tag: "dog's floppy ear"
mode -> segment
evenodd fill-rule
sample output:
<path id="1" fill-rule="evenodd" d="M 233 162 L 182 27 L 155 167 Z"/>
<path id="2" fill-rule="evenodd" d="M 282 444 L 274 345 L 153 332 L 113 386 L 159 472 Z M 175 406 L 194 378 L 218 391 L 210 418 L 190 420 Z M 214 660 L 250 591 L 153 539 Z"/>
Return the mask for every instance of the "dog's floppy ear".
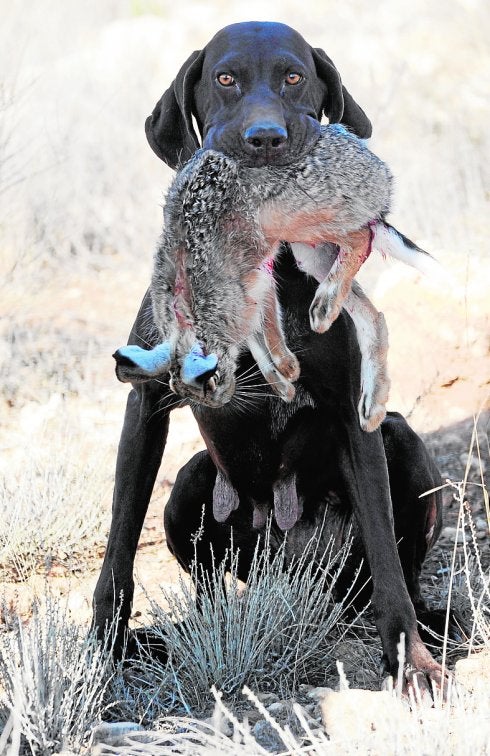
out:
<path id="1" fill-rule="evenodd" d="M 194 51 L 186 61 L 170 86 L 164 93 L 145 123 L 145 131 L 149 144 L 156 154 L 169 166 L 174 169 L 186 162 L 199 147 L 199 142 L 192 123 L 192 114 L 194 107 L 194 85 L 201 75 L 204 51 Z"/>
<path id="2" fill-rule="evenodd" d="M 372 125 L 364 112 L 342 84 L 340 76 L 333 62 L 321 48 L 312 48 L 313 57 L 319 78 L 325 83 L 327 89 L 322 109 L 329 119 L 330 123 L 341 123 L 348 127 L 358 136 L 365 139 L 370 137 L 372 132 Z"/>

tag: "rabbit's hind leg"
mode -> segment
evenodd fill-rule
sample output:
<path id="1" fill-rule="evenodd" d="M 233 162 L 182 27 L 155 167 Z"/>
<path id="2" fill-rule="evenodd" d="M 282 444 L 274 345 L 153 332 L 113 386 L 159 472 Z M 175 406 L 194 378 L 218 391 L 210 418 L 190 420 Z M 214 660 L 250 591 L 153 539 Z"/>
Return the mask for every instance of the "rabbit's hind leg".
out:
<path id="1" fill-rule="evenodd" d="M 310 323 L 312 330 L 321 333 L 326 332 L 337 318 L 349 293 L 353 279 L 371 252 L 372 238 L 372 231 L 368 225 L 358 231 L 352 232 L 341 238 L 336 239 L 332 237 L 327 240 L 337 242 L 340 248 L 339 252 L 325 280 L 320 283 L 310 308 Z"/>
<path id="2" fill-rule="evenodd" d="M 358 409 L 361 426 L 363 430 L 371 432 L 377 429 L 386 416 L 386 403 L 388 399 L 390 384 L 387 365 L 388 333 L 385 319 L 382 313 L 377 311 L 357 282 L 353 282 L 351 291 L 345 301 L 345 308 L 352 318 L 355 326 L 361 355 L 361 393 Z"/>

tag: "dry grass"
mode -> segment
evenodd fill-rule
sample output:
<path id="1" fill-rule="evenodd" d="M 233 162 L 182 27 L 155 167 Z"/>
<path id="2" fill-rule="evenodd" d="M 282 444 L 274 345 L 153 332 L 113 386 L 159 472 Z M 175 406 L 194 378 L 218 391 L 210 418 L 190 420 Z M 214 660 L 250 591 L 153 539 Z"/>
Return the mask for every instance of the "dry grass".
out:
<path id="1" fill-rule="evenodd" d="M 65 748 L 79 754 L 87 737 L 89 729 L 99 722 L 102 715 L 110 706 L 103 700 L 111 678 L 111 666 L 110 653 L 99 645 L 92 636 L 85 637 L 84 630 L 70 622 L 66 609 L 48 594 L 45 600 L 36 606 L 28 627 L 24 626 L 19 618 L 4 613 L 7 629 L 1 636 L 0 660 L 1 712 L 4 728 L 0 752 L 5 753 L 10 742 L 9 754 L 28 753 L 49 756 Z"/>
<path id="2" fill-rule="evenodd" d="M 5 726 L 3 744 L 10 754 L 52 754 L 63 748 L 65 753 L 80 753 L 88 746 L 93 728 L 103 719 L 142 723 L 147 731 L 118 736 L 117 743 L 92 745 L 93 754 L 160 754 L 263 753 L 264 731 L 252 730 L 243 719 L 244 703 L 242 689 L 269 729 L 265 743 L 284 754 L 392 752 L 409 755 L 422 752 L 484 754 L 489 733 L 489 679 L 475 673 L 450 691 L 448 704 L 436 699 L 432 710 L 422 698 L 411 698 L 411 714 L 405 705 L 385 712 L 386 702 L 368 715 L 377 717 L 377 726 L 366 733 L 351 731 L 349 723 L 328 738 L 301 706 L 293 704 L 288 726 L 273 717 L 252 691 L 276 691 L 282 699 L 297 695 L 299 683 L 313 679 L 337 687 L 332 665 L 338 653 L 357 640 L 341 620 L 346 607 L 331 602 L 331 592 L 347 551 L 334 554 L 331 549 L 319 561 L 314 541 L 296 567 L 285 572 L 282 551 L 271 561 L 257 553 L 247 590 L 240 588 L 233 568 L 230 582 L 225 584 L 223 564 L 217 564 L 210 578 L 204 580 L 200 605 L 185 582 L 178 593 L 162 592 L 170 614 L 154 602 L 155 632 L 168 648 L 170 660 L 166 664 L 149 657 L 142 646 L 139 657 L 123 668 L 112 670 L 109 654 L 71 622 L 62 604 L 48 596 L 35 610 L 28 627 L 8 612 L 4 612 L 5 629 L 0 638 L 0 705 Z M 489 648 L 490 608 L 488 575 L 470 573 L 470 555 L 464 565 L 467 579 L 466 612 L 471 611 L 475 620 L 468 648 Z M 478 559 L 477 547 L 471 536 L 471 527 L 465 527 L 469 548 Z M 340 691 L 349 686 L 340 666 Z M 215 702 L 213 720 L 201 720 Z M 451 595 L 454 573 L 443 588 Z M 364 713 L 357 712 L 359 728 L 365 727 Z M 345 716 L 349 716 L 349 699 L 345 699 Z M 400 690 L 396 686 L 392 696 L 400 699 Z M 108 729 L 106 740 L 115 733 Z"/>
<path id="3" fill-rule="evenodd" d="M 83 458 L 78 440 L 67 437 L 49 443 L 49 449 L 40 449 L 21 465 L 6 471 L 0 482 L 0 519 L 4 524 L 0 534 L 0 581 L 24 581 L 37 572 L 49 574 L 53 568 L 66 572 L 81 571 L 92 561 L 95 549 L 104 545 L 108 528 L 108 513 L 100 504 L 108 498 L 111 483 L 104 460 L 92 453 L 91 458 Z"/>
<path id="4" fill-rule="evenodd" d="M 349 628 L 342 620 L 352 598 L 349 594 L 340 604 L 333 601 L 333 590 L 348 553 L 348 545 L 336 554 L 331 541 L 323 555 L 319 554 L 317 539 L 313 537 L 299 560 L 286 570 L 284 547 L 271 559 L 268 534 L 264 551 L 255 553 L 246 589 L 241 588 L 236 573 L 239 553 L 230 545 L 231 580 L 225 580 L 226 559 L 215 567 L 211 576 L 200 574 L 199 566 L 194 565 L 194 580 L 200 587 L 200 601 L 196 604 L 195 593 L 187 581 L 181 581 L 180 591 L 163 589 L 160 601 L 152 600 L 152 631 L 157 641 L 169 649 L 169 661 L 164 664 L 148 656 L 143 647 L 130 677 L 130 682 L 118 697 L 127 701 L 121 712 L 122 719 L 134 717 L 137 710 L 139 721 L 151 721 L 164 711 L 203 712 L 210 707 L 210 689 L 214 685 L 231 701 L 235 701 L 245 683 L 257 690 L 294 691 L 300 682 L 324 680 L 335 659 L 336 648 Z M 143 708 L 135 706 L 135 700 L 143 697 L 148 703 Z"/>

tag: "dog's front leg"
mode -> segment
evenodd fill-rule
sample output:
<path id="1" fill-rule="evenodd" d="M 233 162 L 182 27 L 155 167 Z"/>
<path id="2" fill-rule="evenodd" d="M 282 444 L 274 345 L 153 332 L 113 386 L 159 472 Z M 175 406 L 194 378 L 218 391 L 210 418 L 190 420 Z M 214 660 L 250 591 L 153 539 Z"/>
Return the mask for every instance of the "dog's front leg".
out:
<path id="1" fill-rule="evenodd" d="M 339 437 L 341 470 L 359 527 L 372 577 L 372 602 L 376 624 L 382 641 L 384 665 L 388 672 L 396 675 L 398 667 L 397 646 L 404 632 L 406 648 L 405 679 L 409 685 L 414 675 L 419 673 L 418 683 L 428 688 L 431 680 L 438 685 L 443 684 L 441 667 L 433 658 L 421 640 L 418 632 L 415 611 L 406 586 L 396 546 L 388 474 L 381 431 L 367 434 L 360 429 L 354 408 L 352 408 L 352 417 L 345 423 L 342 440 Z"/>
<path id="2" fill-rule="evenodd" d="M 136 386 L 129 394 L 123 428 L 118 451 L 111 527 L 103 565 L 94 594 L 93 605 L 93 624 L 102 638 L 117 615 L 118 621 L 115 654 L 120 652 L 130 614 L 134 589 L 133 568 L 136 549 L 165 445 L 169 422 L 169 415 L 158 411 L 158 403 L 162 396 L 159 383 L 149 382 Z"/>

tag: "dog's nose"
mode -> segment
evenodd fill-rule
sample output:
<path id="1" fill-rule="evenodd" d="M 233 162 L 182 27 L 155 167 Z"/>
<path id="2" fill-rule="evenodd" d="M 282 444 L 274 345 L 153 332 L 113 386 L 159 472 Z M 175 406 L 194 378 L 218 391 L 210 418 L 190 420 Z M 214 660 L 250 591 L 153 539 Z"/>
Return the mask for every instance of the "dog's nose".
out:
<path id="1" fill-rule="evenodd" d="M 259 150 L 264 149 L 268 151 L 280 148 L 288 140 L 288 134 L 286 128 L 278 124 L 267 122 L 261 122 L 253 124 L 246 129 L 243 134 L 244 140 L 255 149 Z"/>

